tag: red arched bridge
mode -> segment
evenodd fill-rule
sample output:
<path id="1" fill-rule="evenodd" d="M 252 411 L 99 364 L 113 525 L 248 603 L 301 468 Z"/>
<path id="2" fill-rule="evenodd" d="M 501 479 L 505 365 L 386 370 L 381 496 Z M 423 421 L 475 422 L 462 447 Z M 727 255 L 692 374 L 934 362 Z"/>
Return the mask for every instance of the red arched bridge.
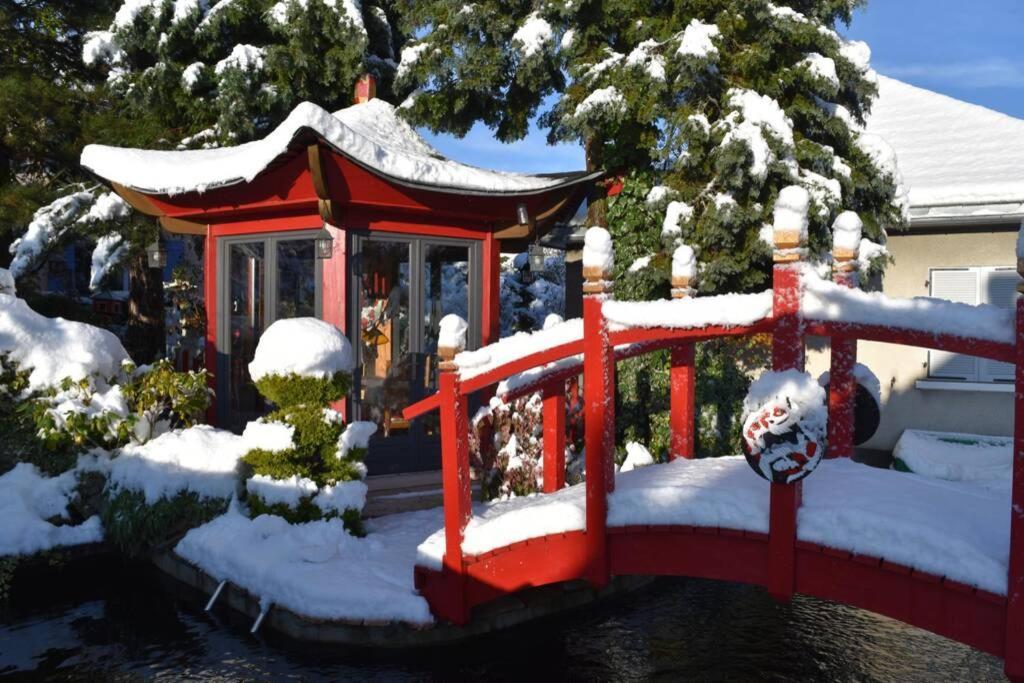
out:
<path id="1" fill-rule="evenodd" d="M 654 302 L 614 302 L 606 272 L 585 272 L 584 317 L 449 358 L 441 366 L 438 392 L 404 411 L 408 419 L 439 409 L 441 415 L 445 528 L 420 546 L 415 583 L 437 617 L 465 624 L 474 606 L 521 589 L 583 578 L 599 588 L 616 575 L 668 575 L 709 578 L 761 585 L 781 601 L 797 593 L 847 603 L 917 626 L 1004 658 L 1007 675 L 1024 681 L 1024 299 L 1018 301 L 1016 312 L 929 299 L 896 300 L 850 287 L 853 275 L 838 268 L 835 282 L 824 281 L 777 250 L 772 290 L 759 294 L 685 298 Z M 859 339 L 939 349 L 1016 364 L 1016 404 L 1012 493 L 985 493 L 982 489 L 852 463 L 854 366 Z M 741 458 L 694 459 L 695 403 L 694 345 L 713 338 L 771 334 L 773 370 L 803 369 L 805 336 L 831 338 L 827 458 L 804 482 L 781 484 L 760 480 Z M 543 494 L 472 508 L 468 396 L 495 387 L 505 401 L 540 391 L 543 397 Z M 616 362 L 660 349 L 671 350 L 671 461 L 623 474 L 614 467 L 614 397 Z M 565 382 L 583 374 L 585 483 L 565 487 Z"/>

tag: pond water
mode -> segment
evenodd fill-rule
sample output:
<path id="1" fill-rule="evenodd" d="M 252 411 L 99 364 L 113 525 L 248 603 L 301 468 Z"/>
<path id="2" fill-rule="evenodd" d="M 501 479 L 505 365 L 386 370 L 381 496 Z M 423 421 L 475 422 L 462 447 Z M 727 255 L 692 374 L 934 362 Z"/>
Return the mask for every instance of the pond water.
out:
<path id="1" fill-rule="evenodd" d="M 1003 681 L 1001 660 L 939 637 L 863 611 L 808 598 L 798 598 L 788 605 L 776 605 L 762 589 L 735 584 L 687 579 L 661 579 L 646 588 L 599 605 L 461 645 L 410 654 L 303 648 L 267 633 L 249 636 L 249 625 L 222 607 L 212 616 L 203 612 L 203 597 L 169 582 L 144 565 L 96 563 L 16 582 L 10 603 L 0 611 L 0 677 L 40 680 L 85 681 L 154 679 L 193 680 L 366 680 L 398 681 L 468 679 L 678 680 L 965 681 Z"/>

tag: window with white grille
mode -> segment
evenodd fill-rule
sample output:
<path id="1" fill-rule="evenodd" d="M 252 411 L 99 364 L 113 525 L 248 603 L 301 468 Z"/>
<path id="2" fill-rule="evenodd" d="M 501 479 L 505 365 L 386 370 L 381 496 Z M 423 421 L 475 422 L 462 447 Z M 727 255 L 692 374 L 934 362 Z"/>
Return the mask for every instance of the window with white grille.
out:
<path id="1" fill-rule="evenodd" d="M 989 304 L 1013 310 L 1017 295 L 1016 288 L 1019 277 L 1014 267 L 974 267 L 951 269 L 931 269 L 930 274 L 930 292 L 933 297 L 974 305 Z M 1012 382 L 1014 378 L 1014 365 L 958 354 L 932 350 L 929 354 L 929 377 L 935 379 L 980 382 Z"/>

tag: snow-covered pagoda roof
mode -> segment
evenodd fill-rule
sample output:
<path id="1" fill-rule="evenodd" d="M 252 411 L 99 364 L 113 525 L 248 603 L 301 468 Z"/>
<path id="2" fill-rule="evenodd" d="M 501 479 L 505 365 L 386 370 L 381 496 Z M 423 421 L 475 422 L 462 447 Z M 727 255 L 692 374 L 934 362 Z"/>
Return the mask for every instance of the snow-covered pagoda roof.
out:
<path id="1" fill-rule="evenodd" d="M 80 160 L 84 167 L 102 178 L 145 194 L 175 195 L 198 192 L 250 182 L 297 146 L 300 141 L 312 135 L 340 154 L 376 173 L 402 184 L 433 189 L 479 194 L 531 194 L 600 176 L 584 172 L 534 175 L 482 169 L 445 158 L 399 117 L 393 106 L 377 98 L 331 113 L 310 102 L 299 104 L 280 125 L 263 139 L 236 146 L 216 149 L 173 151 L 144 150 L 96 145 L 86 146 Z"/>
<path id="2" fill-rule="evenodd" d="M 1024 120 L 885 77 L 879 77 L 880 92 L 867 123 L 867 131 L 882 137 L 893 147 L 905 183 L 909 188 L 912 220 L 923 219 L 953 220 L 965 217 L 1018 216 L 1024 213 Z"/>

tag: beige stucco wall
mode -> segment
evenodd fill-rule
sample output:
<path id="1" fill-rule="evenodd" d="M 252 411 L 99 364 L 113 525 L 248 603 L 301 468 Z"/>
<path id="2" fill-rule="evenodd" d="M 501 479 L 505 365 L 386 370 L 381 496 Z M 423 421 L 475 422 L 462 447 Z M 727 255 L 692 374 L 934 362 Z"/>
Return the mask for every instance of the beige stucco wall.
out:
<path id="1" fill-rule="evenodd" d="M 998 435 L 1012 435 L 1012 393 L 992 393 L 972 391 L 925 390 L 915 388 L 916 381 L 927 377 L 928 350 L 873 342 L 859 342 L 858 361 L 870 367 L 881 381 L 883 405 L 881 426 L 875 436 L 864 447 L 890 450 L 904 429 L 911 428 Z M 888 245 L 895 261 L 887 270 L 883 282 L 883 292 L 892 297 L 928 296 L 929 292 L 929 269 L 937 267 L 996 266 L 1012 266 L 1015 262 L 1016 230 L 1002 230 L 997 232 L 976 232 L 890 235 Z M 807 369 L 815 376 L 828 369 L 829 357 L 826 340 L 816 340 L 808 345 Z"/>

